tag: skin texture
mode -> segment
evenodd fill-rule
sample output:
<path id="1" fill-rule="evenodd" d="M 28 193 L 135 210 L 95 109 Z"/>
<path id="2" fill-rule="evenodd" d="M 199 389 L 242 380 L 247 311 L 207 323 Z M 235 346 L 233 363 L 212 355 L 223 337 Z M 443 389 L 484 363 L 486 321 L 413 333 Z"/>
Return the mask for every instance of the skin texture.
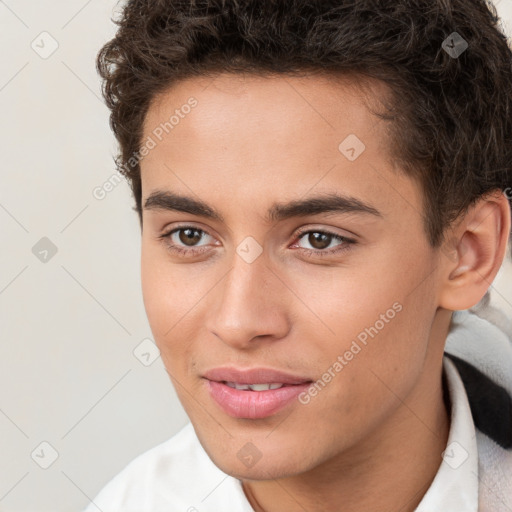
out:
<path id="1" fill-rule="evenodd" d="M 318 77 L 264 77 L 223 74 L 184 80 L 160 95 L 151 105 L 145 121 L 144 139 L 193 95 L 198 105 L 167 133 L 141 162 L 143 204 L 153 191 L 170 191 L 206 202 L 223 216 L 223 221 L 160 208 L 144 208 L 141 264 L 143 296 L 149 322 L 166 368 L 204 449 L 219 468 L 240 480 L 255 511 L 338 510 L 342 502 L 344 511 L 412 511 L 418 505 L 440 466 L 450 426 L 440 384 L 443 350 L 452 310 L 469 308 L 483 296 L 502 260 L 511 219 L 507 204 L 499 194 L 474 207 L 454 228 L 449 246 L 434 249 L 429 245 L 423 225 L 421 191 L 418 185 L 390 164 L 384 123 L 369 113 L 360 89 L 349 82 Z M 267 419 L 237 419 L 226 415 L 210 397 L 202 375 L 209 369 L 225 365 L 241 369 L 265 366 L 318 381 L 365 329 L 373 326 L 395 303 L 401 308 L 306 406 L 296 401 Z M 358 199 L 381 213 L 322 213 L 272 222 L 264 219 L 270 205 L 334 192 Z M 367 147 L 355 161 L 349 161 L 337 147 L 350 134 L 355 134 Z M 251 264 L 237 254 L 237 248 L 249 235 L 264 249 Z M 350 245 L 331 237 L 322 245 L 307 234 L 297 235 L 299 227 L 313 233 L 329 231 L 356 241 Z M 249 468 L 236 454 L 250 441 L 262 457 Z M 188 246 L 185 237 L 159 238 L 179 226 L 202 230 Z M 176 254 L 168 248 L 172 244 L 186 250 L 201 246 L 202 254 Z M 306 251 L 326 252 L 342 247 L 346 250 L 321 257 Z M 386 92 L 376 84 L 371 102 Z"/>

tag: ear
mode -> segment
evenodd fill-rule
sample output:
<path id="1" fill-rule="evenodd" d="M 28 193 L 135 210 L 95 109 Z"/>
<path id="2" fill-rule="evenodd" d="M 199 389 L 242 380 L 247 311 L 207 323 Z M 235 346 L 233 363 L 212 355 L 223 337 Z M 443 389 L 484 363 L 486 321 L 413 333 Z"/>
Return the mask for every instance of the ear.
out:
<path id="1" fill-rule="evenodd" d="M 447 231 L 447 235 L 440 249 L 442 278 L 439 301 L 439 306 L 449 310 L 463 310 L 474 306 L 481 300 L 492 283 L 504 260 L 511 227 L 511 213 L 508 199 L 503 191 L 499 190 L 481 198 Z"/>

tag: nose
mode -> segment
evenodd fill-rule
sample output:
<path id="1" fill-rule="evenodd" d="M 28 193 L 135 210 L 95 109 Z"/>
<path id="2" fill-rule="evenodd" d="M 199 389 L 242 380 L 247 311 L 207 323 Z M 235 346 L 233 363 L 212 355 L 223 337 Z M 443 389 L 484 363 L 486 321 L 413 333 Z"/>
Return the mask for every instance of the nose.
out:
<path id="1" fill-rule="evenodd" d="M 290 300 L 290 293 L 268 265 L 263 255 L 249 264 L 235 253 L 232 267 L 221 281 L 215 288 L 216 293 L 212 295 L 212 302 L 206 322 L 206 328 L 226 344 L 236 349 L 250 349 L 261 345 L 262 341 L 271 342 L 284 337 L 289 329 L 288 315 L 286 309 L 286 302 Z"/>

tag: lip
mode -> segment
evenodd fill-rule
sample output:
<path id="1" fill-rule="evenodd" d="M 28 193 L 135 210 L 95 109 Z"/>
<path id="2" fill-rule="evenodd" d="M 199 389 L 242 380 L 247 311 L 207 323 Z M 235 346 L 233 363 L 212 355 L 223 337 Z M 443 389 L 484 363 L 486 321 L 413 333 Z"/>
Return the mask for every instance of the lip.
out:
<path id="1" fill-rule="evenodd" d="M 260 419 L 273 415 L 288 406 L 304 391 L 309 387 L 312 381 L 304 377 L 291 375 L 280 371 L 266 368 L 256 368 L 241 370 L 226 367 L 208 370 L 204 375 L 210 396 L 225 413 L 235 418 Z M 224 382 L 234 382 L 242 384 L 281 383 L 285 385 L 278 389 L 262 391 L 240 390 L 232 388 Z"/>
<path id="2" fill-rule="evenodd" d="M 289 385 L 297 385 L 313 381 L 309 378 L 290 374 L 281 371 L 268 368 L 253 368 L 240 370 L 232 367 L 221 367 L 208 370 L 202 376 L 210 381 L 223 382 L 235 382 L 241 384 L 281 383 Z"/>

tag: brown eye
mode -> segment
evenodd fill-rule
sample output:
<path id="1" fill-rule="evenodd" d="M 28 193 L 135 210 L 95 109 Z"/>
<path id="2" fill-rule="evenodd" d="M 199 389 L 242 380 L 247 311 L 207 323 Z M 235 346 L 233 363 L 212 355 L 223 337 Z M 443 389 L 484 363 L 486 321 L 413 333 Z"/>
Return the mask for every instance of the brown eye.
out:
<path id="1" fill-rule="evenodd" d="M 166 249 L 175 254 L 182 256 L 195 256 L 204 253 L 209 250 L 209 242 L 215 239 L 210 234 L 203 230 L 192 226 L 184 226 L 182 227 L 175 228 L 168 232 L 163 234 L 158 237 L 165 245 Z"/>
<path id="2" fill-rule="evenodd" d="M 305 249 L 311 249 L 315 250 L 322 251 L 330 247 L 333 241 L 341 242 L 337 245 L 342 245 L 347 239 L 339 235 L 325 231 L 315 231 L 311 230 L 301 233 L 299 236 L 299 240 L 306 241 L 310 246 L 310 248 L 301 246 L 303 245 L 298 244 Z"/>
<path id="3" fill-rule="evenodd" d="M 189 228 L 183 228 L 176 231 L 180 234 L 178 235 L 179 241 L 189 246 L 193 246 L 201 240 L 202 236 L 202 231 L 197 229 Z"/>
<path id="4" fill-rule="evenodd" d="M 330 244 L 332 240 L 333 236 L 325 233 L 319 232 L 309 232 L 308 235 L 307 240 L 313 248 L 319 250 L 326 249 Z"/>
<path id="5" fill-rule="evenodd" d="M 297 242 L 293 245 L 299 248 L 301 252 L 313 257 L 320 257 L 339 254 L 350 249 L 350 247 L 356 244 L 356 240 L 345 237 L 329 231 L 319 230 L 310 230 L 302 230 L 298 235 Z M 308 247 L 303 245 L 304 241 L 310 246 Z"/>

